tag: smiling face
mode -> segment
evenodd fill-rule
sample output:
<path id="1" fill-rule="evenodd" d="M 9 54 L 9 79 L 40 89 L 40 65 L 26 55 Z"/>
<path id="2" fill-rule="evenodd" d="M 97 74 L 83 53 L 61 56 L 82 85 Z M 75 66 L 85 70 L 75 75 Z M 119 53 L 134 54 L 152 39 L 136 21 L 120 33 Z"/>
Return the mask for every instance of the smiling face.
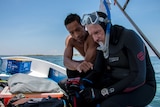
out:
<path id="1" fill-rule="evenodd" d="M 83 26 L 76 21 L 74 21 L 66 25 L 66 27 L 69 32 L 74 39 L 80 42 L 84 42 L 87 35 L 86 36 L 86 32 Z"/>
<path id="2" fill-rule="evenodd" d="M 90 25 L 86 25 L 86 27 L 90 35 L 93 37 L 94 41 L 98 43 L 101 42 L 104 44 L 105 42 L 105 33 L 102 27 L 98 24 L 88 24 Z"/>

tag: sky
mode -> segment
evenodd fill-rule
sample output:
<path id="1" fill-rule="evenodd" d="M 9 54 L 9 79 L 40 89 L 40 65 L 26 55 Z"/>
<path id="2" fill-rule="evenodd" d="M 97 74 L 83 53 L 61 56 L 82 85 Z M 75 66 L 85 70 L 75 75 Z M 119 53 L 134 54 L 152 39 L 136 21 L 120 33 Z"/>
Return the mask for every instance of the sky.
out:
<path id="1" fill-rule="evenodd" d="M 39 54 L 48 55 L 63 55 L 65 47 L 65 39 L 69 34 L 64 25 L 64 21 L 67 15 L 71 13 L 77 13 L 81 17 L 86 13 L 90 13 L 99 10 L 99 6 L 100 0 L 0 0 L 0 55 L 26 55 L 30 54 L 41 55 Z M 139 27 L 148 39 L 159 52 L 160 46 L 158 42 L 160 41 L 160 10 L 159 3 L 160 5 L 160 0 L 130 0 L 130 1 L 126 9 L 126 11 L 134 21 Z M 110 13 L 111 11 L 111 16 L 112 24 L 118 24 L 130 29 L 136 30 L 134 28 L 120 10 L 117 5 L 114 5 L 114 1 L 112 0 L 111 8 Z M 125 0 L 118 0 L 120 4 L 124 4 Z M 150 55 L 155 55 L 151 49 L 149 48 Z"/>

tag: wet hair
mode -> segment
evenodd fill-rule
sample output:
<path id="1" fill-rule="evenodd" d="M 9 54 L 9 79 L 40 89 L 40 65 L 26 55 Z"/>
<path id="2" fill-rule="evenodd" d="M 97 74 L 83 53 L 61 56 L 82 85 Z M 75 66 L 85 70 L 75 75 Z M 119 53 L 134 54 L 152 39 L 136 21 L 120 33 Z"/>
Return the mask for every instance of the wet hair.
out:
<path id="1" fill-rule="evenodd" d="M 107 16 L 105 13 L 98 11 L 97 12 L 99 17 L 103 17 L 104 19 L 108 17 Z M 103 29 L 106 34 L 106 29 L 107 25 L 106 27 L 107 24 L 104 22 L 100 22 L 100 25 Z"/>
<path id="2" fill-rule="evenodd" d="M 76 14 L 70 13 L 66 18 L 64 22 L 64 24 L 65 26 L 69 24 L 74 21 L 76 21 L 80 24 L 81 24 L 81 20 L 80 16 Z"/>

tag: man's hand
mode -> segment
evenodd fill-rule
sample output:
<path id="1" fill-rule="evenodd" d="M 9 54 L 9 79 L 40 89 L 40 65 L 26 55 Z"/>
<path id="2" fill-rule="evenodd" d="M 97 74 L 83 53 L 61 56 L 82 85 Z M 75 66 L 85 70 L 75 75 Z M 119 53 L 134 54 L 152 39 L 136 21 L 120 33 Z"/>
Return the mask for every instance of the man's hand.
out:
<path id="1" fill-rule="evenodd" d="M 85 61 L 82 62 L 76 67 L 77 71 L 82 72 L 86 72 L 91 69 L 93 69 L 93 64 L 89 62 Z"/>
<path id="2" fill-rule="evenodd" d="M 69 95 L 75 95 L 75 93 L 80 91 L 84 89 L 86 87 L 92 86 L 93 82 L 92 84 L 92 81 L 89 80 L 84 78 L 77 77 L 75 78 L 68 78 L 65 85 L 66 91 Z"/>
<path id="3" fill-rule="evenodd" d="M 106 98 L 107 98 L 107 97 L 109 94 L 107 88 L 103 88 L 102 90 L 93 88 L 85 88 L 85 89 L 80 91 L 80 95 L 89 103 L 96 101 L 100 101 Z"/>

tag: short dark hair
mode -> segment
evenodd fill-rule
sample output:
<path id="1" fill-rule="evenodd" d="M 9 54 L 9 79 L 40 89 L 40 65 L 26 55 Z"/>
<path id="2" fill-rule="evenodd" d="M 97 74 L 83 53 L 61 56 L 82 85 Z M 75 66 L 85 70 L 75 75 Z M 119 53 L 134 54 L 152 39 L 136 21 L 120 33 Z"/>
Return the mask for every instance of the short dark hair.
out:
<path id="1" fill-rule="evenodd" d="M 80 16 L 76 14 L 70 13 L 66 18 L 64 22 L 65 26 L 74 21 L 76 21 L 81 24 L 81 20 Z"/>

